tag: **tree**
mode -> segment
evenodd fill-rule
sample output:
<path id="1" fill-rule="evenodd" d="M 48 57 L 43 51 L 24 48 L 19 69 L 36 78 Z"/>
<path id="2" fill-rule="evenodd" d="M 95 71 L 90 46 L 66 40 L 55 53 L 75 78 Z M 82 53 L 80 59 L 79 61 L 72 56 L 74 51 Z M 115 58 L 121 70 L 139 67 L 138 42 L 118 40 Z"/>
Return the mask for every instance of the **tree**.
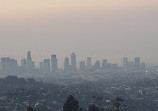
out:
<path id="1" fill-rule="evenodd" d="M 71 95 L 70 95 L 67 100 L 63 107 L 63 110 L 66 111 L 79 111 L 83 109 L 79 108 L 78 101 Z"/>
<path id="2" fill-rule="evenodd" d="M 94 105 L 90 105 L 88 109 L 88 111 L 100 111 L 99 108 Z"/>
<path id="3" fill-rule="evenodd" d="M 30 106 L 28 106 L 27 109 L 27 111 L 36 111 Z"/>
<path id="4" fill-rule="evenodd" d="M 114 101 L 114 105 L 116 109 L 116 111 L 120 111 L 120 107 L 122 102 L 123 102 L 125 101 L 121 98 L 119 98 L 117 97 Z"/>

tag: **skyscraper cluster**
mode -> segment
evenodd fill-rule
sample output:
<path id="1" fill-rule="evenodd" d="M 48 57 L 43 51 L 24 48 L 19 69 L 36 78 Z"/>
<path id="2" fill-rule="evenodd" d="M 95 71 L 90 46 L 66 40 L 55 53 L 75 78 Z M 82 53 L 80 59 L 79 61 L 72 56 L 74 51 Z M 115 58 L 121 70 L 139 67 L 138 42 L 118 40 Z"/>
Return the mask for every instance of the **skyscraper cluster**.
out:
<path id="1" fill-rule="evenodd" d="M 141 63 L 140 58 L 139 57 L 135 57 L 134 61 L 129 61 L 127 57 L 124 57 L 123 60 L 123 70 L 126 72 L 130 72 L 134 71 L 137 72 L 141 71 L 145 71 L 146 67 L 145 68 L 145 63 Z"/>
<path id="2" fill-rule="evenodd" d="M 17 60 L 7 57 L 1 58 L 1 66 L 0 73 L 5 75 L 9 75 L 26 74 L 39 73 L 44 74 L 48 74 L 67 73 L 81 73 L 94 72 L 98 71 L 99 72 L 116 72 L 120 71 L 127 72 L 134 72 L 145 71 L 146 67 L 145 68 L 145 63 L 141 63 L 141 62 L 139 57 L 135 57 L 134 61 L 129 61 L 127 57 L 124 57 L 123 60 L 123 67 L 119 67 L 118 64 L 115 64 L 109 63 L 107 59 L 103 59 L 102 61 L 98 60 L 95 61 L 93 65 L 91 57 L 87 57 L 86 61 L 80 61 L 78 66 L 76 60 L 76 54 L 73 52 L 70 56 L 70 60 L 69 57 L 65 57 L 64 63 L 63 66 L 64 66 L 62 70 L 61 68 L 59 71 L 58 64 L 58 60 L 56 55 L 51 55 L 50 59 L 48 58 L 40 62 L 40 68 L 36 68 L 35 66 L 35 62 L 32 59 L 31 52 L 29 51 L 28 50 L 26 58 L 25 58 L 21 60 L 21 64 L 22 65 L 18 66 Z"/>
<path id="3" fill-rule="evenodd" d="M 9 74 L 13 74 L 14 75 L 18 73 L 18 67 L 17 60 L 13 59 L 9 57 L 5 57 L 7 58 L 1 58 L 1 73 L 9 75 Z"/>

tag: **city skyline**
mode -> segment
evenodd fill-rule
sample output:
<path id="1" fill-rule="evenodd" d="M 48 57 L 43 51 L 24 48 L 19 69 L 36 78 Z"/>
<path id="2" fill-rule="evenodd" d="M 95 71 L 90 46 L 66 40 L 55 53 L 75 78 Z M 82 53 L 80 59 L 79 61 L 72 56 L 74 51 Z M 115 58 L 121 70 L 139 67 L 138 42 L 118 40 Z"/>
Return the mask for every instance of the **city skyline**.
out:
<path id="1" fill-rule="evenodd" d="M 68 66 L 68 64 L 71 65 L 72 63 L 74 70 L 80 67 L 81 63 L 86 62 L 84 63 L 87 68 L 90 67 L 92 67 L 93 64 L 94 66 L 96 62 L 100 62 L 100 67 L 105 67 L 106 62 L 107 63 L 118 64 L 119 67 L 124 67 L 124 61 L 131 61 L 136 62 L 137 60 L 137 66 L 141 64 L 140 60 L 141 62 L 142 61 L 148 65 L 152 66 L 153 65 L 146 62 L 143 60 L 142 59 L 142 58 L 138 56 L 130 57 L 122 57 L 120 61 L 120 63 L 110 61 L 110 58 L 107 58 L 105 57 L 101 59 L 102 58 L 99 58 L 95 59 L 91 57 L 93 56 L 85 56 L 84 58 L 80 59 L 76 56 L 79 56 L 74 52 L 70 53 L 69 56 L 66 56 L 62 59 L 58 59 L 61 57 L 55 54 L 52 54 L 48 57 L 40 59 L 42 60 L 36 61 L 32 58 L 34 58 L 32 52 L 30 51 L 28 51 L 27 54 L 25 52 L 25 56 L 21 58 L 20 59 L 20 60 L 17 59 L 11 56 L 0 57 L 3 61 L 4 58 L 7 59 L 9 58 L 10 59 L 16 60 L 18 66 L 21 66 L 22 64 L 26 64 L 27 60 L 29 62 L 29 66 L 27 67 L 34 67 L 39 68 L 42 64 L 50 62 L 49 65 L 50 63 L 50 69 L 51 67 L 50 71 L 55 70 L 62 68 L 64 69 L 65 63 L 65 61 Z M 141 60 L 139 59 L 141 58 Z M 60 61 L 61 60 L 63 61 Z"/>
<path id="2" fill-rule="evenodd" d="M 158 48 L 158 0 L 0 0 L 0 105 L 0 111 L 94 111 L 158 111 L 158 106 Z"/>
<path id="3" fill-rule="evenodd" d="M 35 66 L 35 62 L 32 59 L 31 51 L 28 51 L 25 58 L 21 59 L 21 63 L 19 65 L 16 59 L 9 57 L 0 58 L 1 59 L 0 64 L 0 74 L 5 75 L 10 75 L 8 74 L 14 75 L 18 75 L 37 74 L 41 74 L 47 76 L 45 75 L 54 74 L 59 74 L 63 73 L 68 74 L 89 73 L 100 72 L 105 73 L 110 72 L 114 73 L 119 72 L 126 72 L 124 73 L 133 72 L 137 73 L 142 72 L 146 72 L 146 64 L 143 62 L 142 62 L 140 57 L 134 57 L 132 61 L 130 60 L 126 57 L 124 57 L 122 63 L 124 65 L 120 66 L 116 63 L 115 64 L 108 61 L 108 59 L 105 59 L 101 60 L 97 59 L 94 63 L 92 63 L 92 59 L 91 57 L 87 57 L 87 59 L 83 61 L 77 62 L 76 55 L 73 51 L 70 56 L 70 60 L 69 57 L 65 57 L 65 59 L 63 63 L 64 68 L 59 68 L 58 58 L 57 55 L 51 55 L 51 57 L 50 58 L 46 58 L 43 60 L 39 62 L 40 67 L 39 68 Z M 79 66 L 76 65 L 79 64 Z"/>
<path id="4" fill-rule="evenodd" d="M 59 67 L 64 67 L 63 66 L 63 65 L 61 66 L 61 63 L 62 65 L 65 58 L 66 57 L 68 57 L 70 60 L 71 56 L 70 54 L 74 52 L 75 53 L 77 54 L 77 63 L 80 63 L 78 62 L 83 61 L 87 59 L 87 57 L 91 57 L 92 59 L 92 63 L 95 63 L 96 60 L 102 60 L 107 59 L 112 63 L 116 63 L 120 65 L 121 67 L 122 65 L 122 58 L 126 57 L 130 59 L 128 60 L 131 60 L 136 57 L 141 57 L 141 59 L 147 63 L 147 64 L 152 65 L 158 65 L 158 63 L 153 64 L 153 63 L 148 62 L 148 58 L 146 61 L 146 59 L 138 55 L 133 56 L 127 55 L 129 56 L 124 55 L 126 56 L 121 55 L 117 56 L 109 56 L 108 54 L 104 56 L 99 56 L 98 54 L 94 55 L 96 54 L 89 55 L 91 54 L 85 55 L 83 54 L 75 51 L 71 51 L 71 52 L 64 55 L 61 55 L 56 53 L 52 53 L 46 54 L 46 53 L 44 54 L 43 52 L 43 55 L 36 55 L 38 54 L 34 51 L 31 51 L 32 54 L 32 58 L 35 63 L 35 64 L 38 68 L 40 66 L 39 64 L 41 60 L 42 62 L 42 60 L 47 58 L 51 58 L 51 55 L 55 55 L 54 54 L 58 57 Z M 3 56 L 0 56 L 2 58 L 8 57 L 15 58 L 18 62 L 19 64 L 21 60 L 21 59 L 25 57 L 26 57 L 26 53 L 27 51 L 25 52 L 20 55 L 15 55 L 15 53 L 10 55 L 8 54 L 0 54 Z M 76 65 L 79 66 L 79 64 Z"/>

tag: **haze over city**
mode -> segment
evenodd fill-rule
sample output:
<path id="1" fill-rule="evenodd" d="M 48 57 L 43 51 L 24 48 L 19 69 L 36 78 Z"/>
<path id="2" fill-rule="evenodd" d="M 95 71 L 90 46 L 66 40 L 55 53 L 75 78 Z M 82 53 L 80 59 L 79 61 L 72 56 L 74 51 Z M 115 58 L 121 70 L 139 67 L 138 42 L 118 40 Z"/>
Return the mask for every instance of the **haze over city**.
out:
<path id="1" fill-rule="evenodd" d="M 0 111 L 158 111 L 158 106 L 158 42 L 158 0 L 0 0 Z"/>
<path id="2" fill-rule="evenodd" d="M 154 65 L 158 63 L 158 54 L 157 50 L 158 44 L 157 45 L 158 37 L 158 24 L 157 20 L 158 16 L 158 0 L 119 0 L 115 1 L 107 0 L 79 0 L 81 1 L 73 0 L 60 1 L 58 0 L 29 0 L 25 1 L 17 0 L 0 0 L 0 57 L 6 57 L 10 56 L 20 61 L 20 60 L 26 56 L 26 52 L 30 50 L 32 52 L 33 60 L 38 61 L 38 62 L 46 58 L 50 57 L 50 55 L 55 54 L 58 56 L 59 64 L 63 61 L 65 56 L 68 56 L 73 52 L 76 52 L 78 61 L 85 60 L 87 56 L 91 56 L 94 60 L 107 58 L 110 62 L 117 63 L 122 63 L 122 58 L 127 57 L 132 58 L 138 56 L 144 61 L 148 64 L 154 64 Z"/>

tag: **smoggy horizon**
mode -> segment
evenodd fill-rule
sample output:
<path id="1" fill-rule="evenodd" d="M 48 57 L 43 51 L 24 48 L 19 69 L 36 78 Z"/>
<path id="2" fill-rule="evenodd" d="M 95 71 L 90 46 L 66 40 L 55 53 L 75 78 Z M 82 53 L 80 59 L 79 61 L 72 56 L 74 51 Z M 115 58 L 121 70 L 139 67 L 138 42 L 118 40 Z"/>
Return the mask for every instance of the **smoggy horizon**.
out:
<path id="1" fill-rule="evenodd" d="M 133 0 L 120 0 L 116 1 L 106 0 L 79 0 L 81 1 L 71 0 L 63 1 L 55 0 L 51 1 L 47 0 L 30 0 L 26 1 L 16 0 L 13 1 L 9 0 L 0 0 L 0 57 L 12 57 L 17 59 L 18 61 L 26 56 L 26 52 L 30 50 L 32 53 L 32 59 L 38 62 L 45 58 L 50 58 L 50 55 L 56 54 L 59 60 L 62 64 L 64 57 L 69 57 L 71 52 L 75 52 L 77 56 L 78 61 L 85 60 L 87 56 L 91 56 L 93 60 L 98 60 L 107 59 L 113 63 L 117 63 L 121 64 L 123 56 L 124 57 L 132 58 L 136 56 L 141 57 L 142 61 L 148 64 L 158 65 L 158 58 L 157 46 L 158 36 L 157 29 L 158 31 L 158 24 L 157 20 L 158 16 L 158 0 L 145 0 L 141 1 Z"/>

